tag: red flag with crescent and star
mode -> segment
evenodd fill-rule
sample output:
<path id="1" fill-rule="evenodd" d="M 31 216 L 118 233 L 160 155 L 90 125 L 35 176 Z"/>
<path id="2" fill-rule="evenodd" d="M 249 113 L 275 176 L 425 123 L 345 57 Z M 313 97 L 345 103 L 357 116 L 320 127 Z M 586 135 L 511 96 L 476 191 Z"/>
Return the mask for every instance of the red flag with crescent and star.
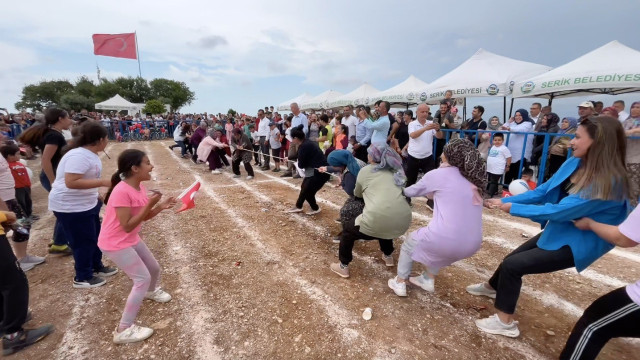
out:
<path id="1" fill-rule="evenodd" d="M 137 59 L 136 44 L 136 38 L 135 33 L 124 33 L 122 34 L 94 34 L 92 35 L 94 46 L 94 54 L 97 55 L 131 59 Z"/>

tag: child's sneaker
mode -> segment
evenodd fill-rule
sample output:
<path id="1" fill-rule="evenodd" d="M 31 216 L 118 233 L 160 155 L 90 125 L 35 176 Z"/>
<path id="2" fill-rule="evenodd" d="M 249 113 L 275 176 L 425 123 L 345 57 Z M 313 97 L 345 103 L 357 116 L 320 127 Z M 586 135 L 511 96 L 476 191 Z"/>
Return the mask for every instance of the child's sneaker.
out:
<path id="1" fill-rule="evenodd" d="M 394 260 L 392 255 L 388 255 L 383 254 L 382 257 L 383 261 L 384 261 L 386 266 L 388 267 L 392 267 L 395 266 Z"/>
<path id="2" fill-rule="evenodd" d="M 421 275 L 414 277 L 410 277 L 409 280 L 411 283 L 419 287 L 428 292 L 433 293 L 435 289 L 434 288 L 434 279 L 426 277 L 422 275 Z"/>
<path id="3" fill-rule="evenodd" d="M 397 276 L 393 278 L 388 280 L 388 286 L 393 290 L 396 295 L 401 297 L 405 297 L 407 296 L 406 283 L 402 282 L 402 283 L 397 281 Z"/>
<path id="4" fill-rule="evenodd" d="M 48 250 L 49 254 L 51 254 L 72 255 L 73 253 L 71 248 L 67 245 L 56 245 L 54 244 L 50 246 Z"/>
<path id="5" fill-rule="evenodd" d="M 145 340 L 150 337 L 153 333 L 153 329 L 136 325 L 135 324 L 130 327 L 126 329 L 119 333 L 117 331 L 114 331 L 113 342 L 117 344 L 122 344 L 138 342 Z"/>
<path id="6" fill-rule="evenodd" d="M 496 291 L 492 289 L 488 289 L 483 282 L 478 284 L 474 284 L 467 287 L 466 286 L 466 291 L 471 294 L 473 295 L 480 296 L 487 296 L 487 297 L 495 299 L 496 297 Z"/>
<path id="7" fill-rule="evenodd" d="M 54 331 L 54 326 L 49 324 L 40 327 L 36 329 L 20 331 L 11 338 L 4 336 L 2 339 L 3 356 L 8 356 L 29 346 L 39 341 Z"/>
<path id="8" fill-rule="evenodd" d="M 109 267 L 105 266 L 99 270 L 95 271 L 94 270 L 94 274 L 100 277 L 109 277 L 114 275 L 118 273 L 118 269 L 114 267 Z"/>
<path id="9" fill-rule="evenodd" d="M 103 278 L 96 276 L 94 276 L 90 279 L 82 281 L 78 281 L 74 279 L 73 286 L 75 288 L 93 288 L 101 286 L 105 284 L 106 280 Z"/>
<path id="10" fill-rule="evenodd" d="M 519 336 L 518 321 L 513 321 L 509 324 L 503 323 L 499 318 L 497 314 L 496 314 L 484 319 L 479 319 L 475 321 L 476 325 L 478 329 L 487 333 L 515 338 Z"/>
<path id="11" fill-rule="evenodd" d="M 338 263 L 334 263 L 330 265 L 330 269 L 335 273 L 344 278 L 348 278 L 350 276 L 349 274 L 349 270 L 348 265 L 342 265 L 339 261 Z"/>
<path id="12" fill-rule="evenodd" d="M 159 287 L 152 291 L 148 291 L 145 296 L 145 299 L 149 299 L 160 303 L 164 303 L 168 302 L 172 299 L 171 295 L 166 292 L 160 288 Z"/>
<path id="13" fill-rule="evenodd" d="M 223 173 L 221 171 L 216 169 L 217 170 L 213 170 L 212 169 L 211 174 L 219 174 Z"/>

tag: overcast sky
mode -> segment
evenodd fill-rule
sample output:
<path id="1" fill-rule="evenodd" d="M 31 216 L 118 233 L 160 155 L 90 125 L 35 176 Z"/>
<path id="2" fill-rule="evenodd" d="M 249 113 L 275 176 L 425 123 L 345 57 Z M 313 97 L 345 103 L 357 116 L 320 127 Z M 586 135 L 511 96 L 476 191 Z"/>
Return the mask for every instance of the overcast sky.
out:
<path id="1" fill-rule="evenodd" d="M 563 64 L 612 40 L 617 40 L 635 49 L 640 49 L 640 1 L 466 1 L 334 1 L 185 1 L 26 1 L 5 3 L 0 32 L 0 106 L 13 109 L 23 86 L 39 80 L 65 78 L 73 81 L 83 74 L 96 79 L 96 63 L 105 77 L 138 76 L 138 63 L 134 60 L 94 56 L 91 35 L 95 33 L 120 33 L 137 31 L 143 78 L 163 77 L 183 81 L 196 93 L 196 100 L 181 112 L 225 112 L 229 108 L 252 114 L 260 107 L 275 105 L 306 91 L 314 95 L 328 89 L 349 92 L 366 81 L 381 90 L 391 87 L 412 74 L 429 83 L 457 66 L 481 48 L 505 56 L 555 67 Z M 469 99 L 469 105 L 486 104 L 488 115 L 502 114 L 500 99 Z M 554 109 L 562 116 L 573 109 L 579 99 L 554 100 Z M 532 100 L 517 100 L 516 107 L 527 107 Z M 621 97 L 627 101 L 640 98 L 640 94 Z M 606 105 L 615 97 L 603 96 Z"/>

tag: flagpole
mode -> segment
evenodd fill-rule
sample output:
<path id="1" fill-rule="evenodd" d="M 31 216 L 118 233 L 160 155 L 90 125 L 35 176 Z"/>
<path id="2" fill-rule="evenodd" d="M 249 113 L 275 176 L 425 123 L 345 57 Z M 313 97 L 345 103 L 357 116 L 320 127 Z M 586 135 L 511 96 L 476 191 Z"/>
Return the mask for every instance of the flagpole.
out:
<path id="1" fill-rule="evenodd" d="M 140 57 L 138 48 L 137 31 L 134 31 L 135 39 L 136 49 L 137 57 L 139 68 L 139 75 L 142 79 L 141 70 Z"/>

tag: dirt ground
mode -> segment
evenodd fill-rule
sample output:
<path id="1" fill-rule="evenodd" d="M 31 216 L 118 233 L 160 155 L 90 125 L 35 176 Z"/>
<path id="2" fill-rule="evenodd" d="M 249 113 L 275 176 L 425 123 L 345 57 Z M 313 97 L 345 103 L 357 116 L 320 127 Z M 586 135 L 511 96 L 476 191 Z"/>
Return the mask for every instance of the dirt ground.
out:
<path id="1" fill-rule="evenodd" d="M 207 172 L 204 165 L 196 165 L 171 153 L 166 142 L 111 143 L 107 150 L 111 159 L 103 158 L 105 178 L 115 171 L 117 155 L 128 147 L 146 151 L 155 167 L 154 178 L 146 187 L 161 189 L 163 193 L 176 195 L 196 180 L 202 181 L 196 208 L 179 214 L 168 210 L 142 226 L 142 236 L 162 266 L 161 286 L 173 296 L 172 302 L 161 304 L 145 301 L 138 316 L 138 323 L 155 329 L 154 335 L 145 342 L 114 346 L 111 335 L 119 320 L 132 283 L 123 272 L 108 279 L 107 285 L 94 289 L 72 289 L 73 257 L 47 256 L 47 262 L 28 272 L 33 319 L 26 327 L 52 322 L 57 330 L 42 342 L 10 357 L 14 359 L 310 359 L 340 358 L 371 359 L 556 359 L 580 313 L 596 298 L 639 277 L 640 251 L 618 250 L 603 257 L 580 276 L 574 269 L 552 274 L 525 277 L 517 312 L 521 334 L 516 340 L 478 332 L 473 320 L 495 313 L 491 299 L 471 296 L 463 288 L 488 278 L 504 256 L 538 230 L 534 223 L 485 209 L 484 218 L 485 240 L 481 250 L 473 257 L 440 271 L 434 295 L 412 286 L 406 298 L 397 297 L 387 286 L 387 280 L 395 275 L 395 268 L 385 268 L 376 242 L 357 242 L 349 280 L 340 278 L 329 270 L 329 264 L 337 261 L 338 246 L 330 240 L 340 229 L 334 221 L 345 198 L 343 191 L 328 184 L 317 194 L 323 211 L 314 216 L 284 214 L 297 197 L 300 180 L 281 179 L 278 173 L 257 171 L 253 180 L 235 179 L 229 171 L 217 176 Z M 30 253 L 44 256 L 53 231 L 53 215 L 47 211 L 47 194 L 38 183 L 33 186 L 35 212 L 43 218 L 33 226 Z M 640 342 L 619 338 L 607 344 L 600 359 L 640 359 Z M 422 201 L 415 201 L 413 229 L 426 225 L 432 214 Z M 373 318 L 367 322 L 361 315 L 366 306 L 373 309 Z M 38 160 L 28 164 L 38 174 Z M 402 240 L 395 240 L 396 260 Z"/>

